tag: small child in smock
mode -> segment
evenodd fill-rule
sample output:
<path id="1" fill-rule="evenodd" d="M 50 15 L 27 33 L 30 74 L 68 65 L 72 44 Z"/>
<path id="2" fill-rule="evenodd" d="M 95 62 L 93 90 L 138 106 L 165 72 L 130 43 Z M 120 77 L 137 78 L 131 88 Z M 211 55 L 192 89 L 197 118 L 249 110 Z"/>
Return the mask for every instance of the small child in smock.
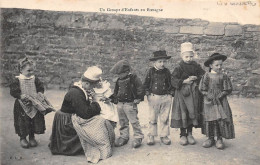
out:
<path id="1" fill-rule="evenodd" d="M 27 58 L 23 58 L 19 63 L 19 67 L 20 75 L 16 77 L 13 81 L 10 86 L 10 94 L 16 99 L 14 105 L 14 123 L 16 135 L 17 133 L 20 138 L 20 143 L 22 148 L 36 147 L 37 145 L 34 134 L 43 134 L 45 131 L 45 124 L 44 115 L 52 111 L 55 111 L 53 107 L 44 95 L 44 88 L 43 84 L 38 77 L 34 76 L 35 65 L 33 61 Z M 26 138 L 29 134 L 29 143 Z"/>
<path id="2" fill-rule="evenodd" d="M 94 90 L 93 99 L 94 101 L 98 102 L 101 108 L 100 116 L 110 121 L 111 125 L 115 128 L 118 121 L 118 116 L 116 106 L 111 102 L 110 98 L 113 94 L 113 93 L 110 87 L 110 83 L 109 82 L 105 80 L 106 81 L 101 80 L 99 84 L 92 90 Z"/>

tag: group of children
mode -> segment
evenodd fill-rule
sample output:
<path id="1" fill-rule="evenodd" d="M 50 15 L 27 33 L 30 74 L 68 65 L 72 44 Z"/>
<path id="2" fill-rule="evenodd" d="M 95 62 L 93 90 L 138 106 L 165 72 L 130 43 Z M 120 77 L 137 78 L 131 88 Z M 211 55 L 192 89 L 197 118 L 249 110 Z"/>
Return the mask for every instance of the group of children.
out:
<path id="1" fill-rule="evenodd" d="M 140 147 L 144 136 L 141 129 L 137 114 L 137 104 L 144 99 L 145 94 L 147 97 L 149 108 L 148 114 L 149 120 L 149 128 L 147 142 L 148 145 L 155 145 L 155 136 L 158 136 L 158 130 L 161 142 L 166 145 L 171 144 L 169 127 L 176 128 L 180 128 L 180 144 L 185 145 L 189 144 L 194 145 L 196 142 L 192 134 L 193 127 L 202 128 L 202 132 L 209 138 L 203 143 L 203 147 L 208 148 L 215 144 L 217 149 L 224 149 L 224 144 L 222 138 L 231 139 L 235 137 L 231 110 L 228 103 L 226 96 L 232 92 L 232 85 L 228 76 L 222 72 L 222 64 L 227 57 L 218 53 L 212 54 L 206 61 L 204 65 L 209 68 L 209 72 L 205 73 L 201 66 L 193 60 L 194 54 L 193 45 L 189 42 L 181 44 L 181 56 L 182 60 L 174 69 L 172 73 L 165 66 L 166 60 L 172 57 L 166 55 L 166 51 L 157 51 L 153 53 L 154 57 L 149 59 L 155 64 L 148 70 L 143 85 L 137 76 L 130 72 L 130 66 L 128 62 L 123 60 L 114 65 L 110 72 L 118 75 L 113 97 L 117 99 L 115 102 L 112 98 L 111 102 L 117 103 L 120 130 L 120 136 L 115 143 L 116 146 L 123 146 L 128 142 L 129 136 L 129 120 L 132 125 L 134 134 L 134 140 L 132 146 L 136 148 Z M 171 111 L 171 119 L 169 124 L 169 115 Z M 159 129 L 157 128 L 159 116 Z"/>
<path id="2" fill-rule="evenodd" d="M 119 127 L 120 135 L 115 141 L 115 147 L 126 145 L 129 139 L 129 122 L 131 123 L 134 134 L 133 147 L 137 148 L 141 146 L 144 136 L 139 122 L 137 105 L 147 96 L 149 108 L 148 114 L 149 120 L 149 131 L 147 139 L 147 145 L 155 145 L 155 137 L 159 135 L 161 142 L 166 145 L 170 145 L 171 141 L 169 137 L 170 133 L 170 127 L 175 128 L 180 128 L 180 145 L 195 144 L 196 142 L 192 134 L 193 127 L 202 128 L 202 132 L 209 138 L 203 143 L 203 147 L 208 148 L 215 144 L 218 149 L 224 149 L 224 144 L 222 138 L 231 139 L 235 137 L 231 111 L 226 96 L 232 92 L 232 85 L 228 76 L 222 72 L 222 63 L 226 60 L 226 56 L 216 53 L 210 56 L 203 65 L 209 68 L 209 72 L 205 72 L 198 63 L 193 60 L 194 56 L 193 45 L 188 42 L 181 44 L 181 55 L 182 61 L 177 65 L 172 73 L 165 66 L 167 59 L 172 58 L 163 51 L 157 51 L 153 53 L 154 57 L 150 59 L 154 65 L 148 71 L 143 83 L 137 75 L 130 72 L 131 68 L 129 64 L 126 60 L 122 60 L 116 63 L 109 72 L 119 75 L 115 85 L 114 92 L 111 91 L 110 84 L 106 81 L 102 81 L 101 86 L 97 86 L 94 90 L 93 101 L 98 102 L 101 108 L 101 116 L 111 121 L 110 123 L 115 127 L 117 121 L 119 121 L 120 129 Z M 21 146 L 25 148 L 38 146 L 33 134 L 43 134 L 45 129 L 44 115 L 54 110 L 50 103 L 43 94 L 44 90 L 43 85 L 37 77 L 33 75 L 34 66 L 33 62 L 26 58 L 19 63 L 20 73 L 10 87 L 11 95 L 16 98 L 14 109 L 14 119 L 15 131 L 20 137 Z M 160 129 L 157 128 L 159 116 L 159 122 Z M 29 134 L 29 142 L 25 139 Z M 117 113 L 111 114 L 117 110 Z M 169 115 L 171 111 L 171 120 Z"/>

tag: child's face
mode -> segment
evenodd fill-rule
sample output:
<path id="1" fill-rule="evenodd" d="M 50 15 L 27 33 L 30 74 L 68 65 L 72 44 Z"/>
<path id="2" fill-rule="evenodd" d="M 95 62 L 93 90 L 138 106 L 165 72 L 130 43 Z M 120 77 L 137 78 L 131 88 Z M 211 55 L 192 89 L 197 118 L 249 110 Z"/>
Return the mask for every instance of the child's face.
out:
<path id="1" fill-rule="evenodd" d="M 220 73 L 222 70 L 222 65 L 223 61 L 221 60 L 215 60 L 212 62 L 213 63 L 209 65 L 211 69 L 217 73 Z"/>
<path id="2" fill-rule="evenodd" d="M 164 69 L 165 66 L 164 66 L 166 62 L 166 59 L 159 59 L 155 61 L 154 64 L 156 68 L 160 69 Z"/>
<path id="3" fill-rule="evenodd" d="M 95 88 L 102 88 L 102 86 L 103 86 L 101 81 L 99 82 L 95 85 Z"/>
<path id="4" fill-rule="evenodd" d="M 129 74 L 129 72 L 126 72 L 118 74 L 118 77 L 121 79 L 125 77 Z"/>
<path id="5" fill-rule="evenodd" d="M 33 75 L 34 73 L 34 66 L 32 65 L 27 65 L 21 70 L 21 74 L 22 74 L 27 77 L 29 77 Z"/>
<path id="6" fill-rule="evenodd" d="M 186 63 L 191 63 L 193 61 L 194 53 L 190 51 L 191 52 L 186 52 L 182 53 L 181 58 L 182 56 L 182 60 Z"/>
<path id="7" fill-rule="evenodd" d="M 82 88 L 86 90 L 86 91 L 89 90 L 93 89 L 94 87 L 94 83 L 91 83 L 87 81 L 82 81 Z"/>

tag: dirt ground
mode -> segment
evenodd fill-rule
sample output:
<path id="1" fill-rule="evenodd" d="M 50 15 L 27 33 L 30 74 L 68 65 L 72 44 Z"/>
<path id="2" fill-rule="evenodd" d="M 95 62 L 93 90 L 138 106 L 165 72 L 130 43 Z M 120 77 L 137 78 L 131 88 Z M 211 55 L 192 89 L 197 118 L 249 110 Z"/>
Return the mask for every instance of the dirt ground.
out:
<path id="1" fill-rule="evenodd" d="M 205 164 L 209 165 L 213 164 L 234 165 L 240 164 L 253 165 L 259 164 L 260 160 L 260 143 L 259 139 L 260 131 L 260 99 L 255 99 L 237 98 L 229 98 L 230 105 L 232 109 L 234 122 L 235 126 L 236 138 L 232 140 L 224 140 L 226 146 L 226 150 L 219 150 L 214 147 L 208 149 L 202 148 L 202 143 L 206 138 L 200 133 L 200 129 L 194 129 L 194 136 L 197 141 L 196 145 L 181 146 L 179 143 L 179 130 L 175 129 L 171 129 L 171 136 L 172 144 L 168 146 L 161 144 L 157 138 L 156 140 L 156 145 L 152 146 L 146 145 L 146 136 L 143 145 L 138 149 L 131 149 L 131 141 L 126 145 L 120 148 L 114 148 L 113 155 L 111 158 L 99 162 L 100 165 L 135 165 L 139 164 L 144 165 L 160 165 Z M 86 158 L 82 155 L 74 156 L 53 156 L 48 148 L 49 139 L 51 131 L 54 113 L 46 114 L 46 132 L 42 135 L 36 135 L 36 138 L 39 144 L 36 148 L 24 149 L 20 147 L 19 138 L 15 133 L 13 123 L 13 109 L 14 99 L 10 96 L 8 88 L 0 88 L 0 117 L 1 125 L 0 129 L 1 137 L 1 164 L 5 165 L 9 164 L 16 165 L 36 165 L 56 165 L 87 164 Z M 66 91 L 54 90 L 46 91 L 46 95 L 56 108 L 59 109 Z M 145 101 L 139 105 L 139 117 L 144 133 L 147 134 L 148 118 L 147 102 Z M 119 135 L 117 126 L 116 135 Z"/>

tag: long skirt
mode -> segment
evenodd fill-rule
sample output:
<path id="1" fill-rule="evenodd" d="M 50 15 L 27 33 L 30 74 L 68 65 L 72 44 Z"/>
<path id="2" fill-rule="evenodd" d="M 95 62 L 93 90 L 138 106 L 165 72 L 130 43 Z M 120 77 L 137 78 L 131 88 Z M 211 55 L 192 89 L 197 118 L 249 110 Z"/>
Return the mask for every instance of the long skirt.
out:
<path id="1" fill-rule="evenodd" d="M 202 134 L 207 135 L 205 136 L 209 137 L 213 135 L 216 135 L 216 128 L 216 124 L 219 130 L 218 132 L 219 136 L 220 136 L 227 139 L 234 139 L 235 137 L 235 133 L 232 115 L 232 112 L 227 99 L 228 98 L 224 97 L 221 102 L 221 106 L 223 107 L 223 112 L 226 116 L 226 118 L 224 119 L 213 120 L 213 121 L 208 120 L 211 116 L 215 115 L 215 112 L 210 112 L 210 110 L 206 104 L 204 104 L 203 113 L 203 117 L 204 115 L 202 122 L 203 123 L 202 130 Z"/>
<path id="2" fill-rule="evenodd" d="M 42 134 L 44 133 L 46 128 L 45 125 L 44 115 L 39 112 L 37 112 L 35 116 L 32 118 L 29 117 L 25 112 L 19 102 L 17 98 L 15 101 L 14 108 L 14 112 L 13 110 L 14 116 L 14 124 L 16 135 L 17 133 L 20 137 L 24 138 L 30 134 Z"/>
<path id="3" fill-rule="evenodd" d="M 83 119 L 74 114 L 73 116 L 72 114 L 72 122 L 75 129 L 78 134 L 87 159 L 89 161 L 93 163 L 97 163 L 100 159 L 105 159 L 111 156 L 112 156 L 112 147 L 115 139 L 115 135 L 113 127 L 108 120 L 105 119 L 100 116 L 95 116 L 89 119 Z"/>
<path id="4" fill-rule="evenodd" d="M 184 86 L 180 89 L 176 89 L 172 108 L 171 121 L 170 127 L 175 128 L 186 128 L 190 126 L 199 127 L 201 127 L 201 112 L 202 107 L 201 107 L 203 99 L 201 95 L 198 90 L 197 86 L 194 84 L 190 87 Z"/>
<path id="5" fill-rule="evenodd" d="M 52 133 L 50 139 L 49 147 L 53 155 L 73 155 L 82 154 L 84 153 L 78 136 L 77 133 L 74 128 L 71 119 L 71 114 L 62 112 L 60 110 L 55 113 L 55 115 L 52 128 Z"/>

